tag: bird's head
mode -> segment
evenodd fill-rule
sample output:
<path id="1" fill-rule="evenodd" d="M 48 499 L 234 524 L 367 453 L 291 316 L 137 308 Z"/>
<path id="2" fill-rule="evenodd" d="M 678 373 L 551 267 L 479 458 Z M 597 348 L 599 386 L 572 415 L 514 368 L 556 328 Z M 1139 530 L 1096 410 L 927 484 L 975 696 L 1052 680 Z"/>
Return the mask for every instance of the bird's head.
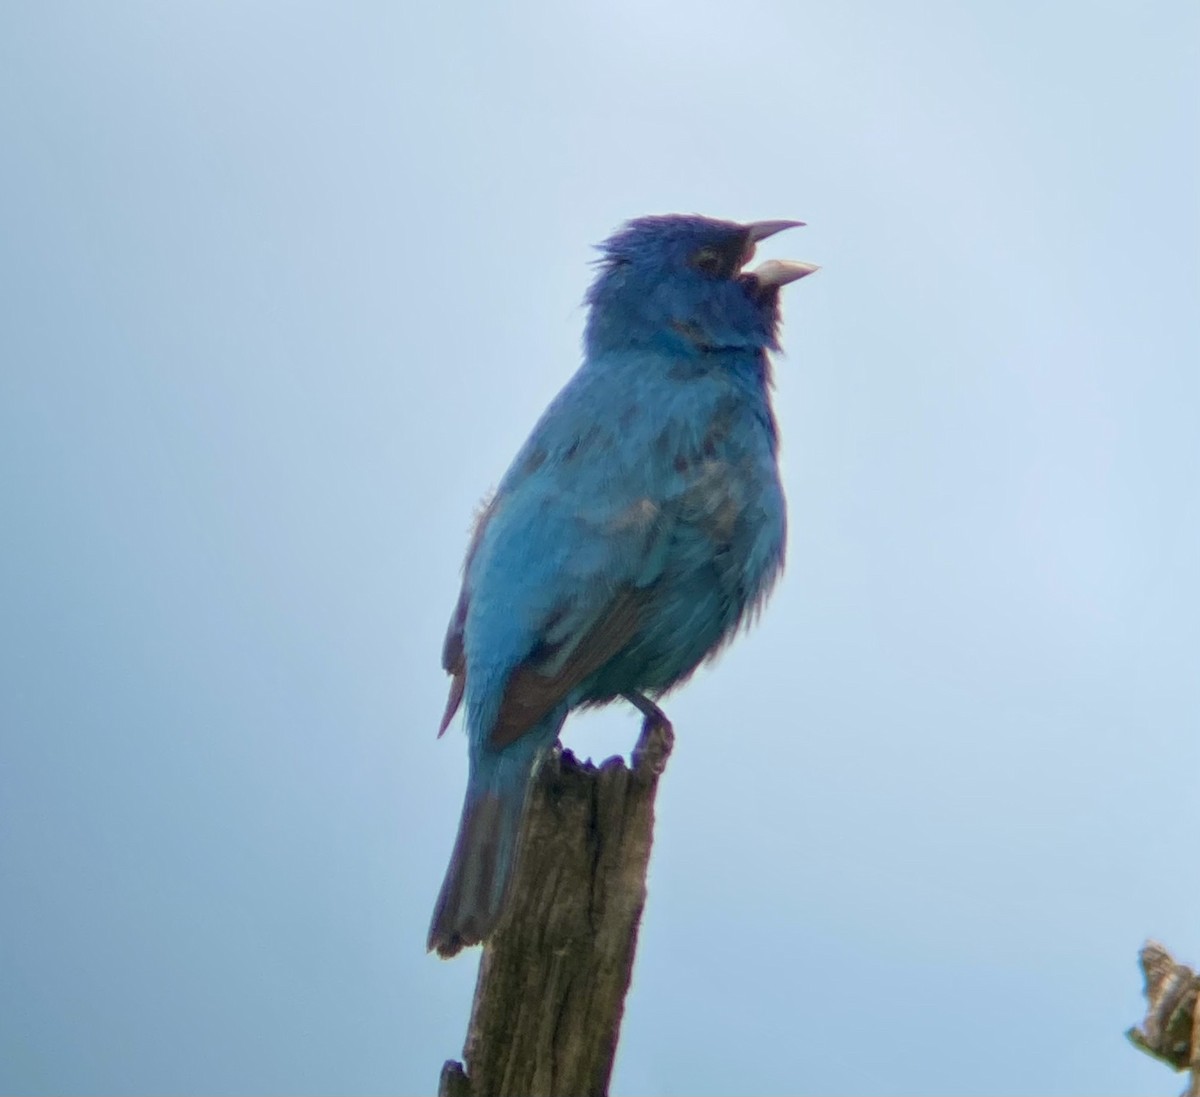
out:
<path id="1" fill-rule="evenodd" d="M 634 347 L 656 348 L 678 354 L 704 354 L 722 350 L 775 348 L 779 287 L 819 269 L 810 263 L 771 259 L 747 271 L 758 241 L 803 222 L 779 220 L 741 224 L 692 215 L 648 216 L 629 222 L 600 246 L 599 272 L 586 298 L 591 309 L 584 341 L 589 354 Z"/>

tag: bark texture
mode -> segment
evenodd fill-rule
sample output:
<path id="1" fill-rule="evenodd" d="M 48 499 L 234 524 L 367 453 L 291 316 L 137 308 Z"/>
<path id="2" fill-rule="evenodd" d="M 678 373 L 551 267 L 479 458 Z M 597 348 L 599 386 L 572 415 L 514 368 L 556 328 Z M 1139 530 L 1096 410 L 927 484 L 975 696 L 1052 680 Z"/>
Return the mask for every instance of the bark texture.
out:
<path id="1" fill-rule="evenodd" d="M 1190 1082 L 1184 1097 L 1200 1097 L 1200 1010 L 1196 1007 L 1200 993 L 1200 977 L 1188 967 L 1177 963 L 1162 945 L 1149 940 L 1138 954 L 1145 978 L 1146 1016 L 1141 1026 L 1128 1029 L 1127 1036 L 1137 1047 L 1180 1071 L 1190 1070 Z"/>
<path id="2" fill-rule="evenodd" d="M 448 1060 L 442 1070 L 438 1097 L 588 1097 L 607 1093 L 646 894 L 645 879 L 651 849 L 657 784 L 673 745 L 671 725 L 648 717 L 628 768 L 619 757 L 595 766 L 559 749 L 540 767 L 523 825 L 518 864 L 505 920 L 484 947 L 462 1063 Z"/>

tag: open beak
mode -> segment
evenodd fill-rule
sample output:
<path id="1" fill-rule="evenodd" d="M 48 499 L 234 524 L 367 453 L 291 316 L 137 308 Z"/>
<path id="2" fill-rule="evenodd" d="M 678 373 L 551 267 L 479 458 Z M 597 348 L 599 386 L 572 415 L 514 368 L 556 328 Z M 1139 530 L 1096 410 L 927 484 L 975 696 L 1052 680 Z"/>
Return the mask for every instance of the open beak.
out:
<path id="1" fill-rule="evenodd" d="M 820 269 L 817 265 L 800 261 L 771 259 L 760 264 L 748 273 L 754 276 L 761 288 L 779 287 L 804 277 Z M 803 226 L 804 222 L 788 220 L 772 220 L 751 223 L 746 226 L 746 250 L 743 260 L 743 266 L 753 257 L 756 243 L 786 229 Z"/>

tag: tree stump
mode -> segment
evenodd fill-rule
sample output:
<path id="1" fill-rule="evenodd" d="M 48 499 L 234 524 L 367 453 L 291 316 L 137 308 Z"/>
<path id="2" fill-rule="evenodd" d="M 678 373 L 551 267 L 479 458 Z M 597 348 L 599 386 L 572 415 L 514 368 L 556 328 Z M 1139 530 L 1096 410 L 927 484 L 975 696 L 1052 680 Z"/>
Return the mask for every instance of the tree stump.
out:
<path id="1" fill-rule="evenodd" d="M 462 1062 L 447 1061 L 442 1071 L 438 1097 L 596 1097 L 607 1093 L 646 895 L 645 879 L 652 843 L 656 789 L 673 744 L 671 724 L 647 717 L 628 768 L 619 756 L 597 766 L 557 747 L 538 770 L 523 826 L 515 875 L 504 920 L 484 947 Z"/>

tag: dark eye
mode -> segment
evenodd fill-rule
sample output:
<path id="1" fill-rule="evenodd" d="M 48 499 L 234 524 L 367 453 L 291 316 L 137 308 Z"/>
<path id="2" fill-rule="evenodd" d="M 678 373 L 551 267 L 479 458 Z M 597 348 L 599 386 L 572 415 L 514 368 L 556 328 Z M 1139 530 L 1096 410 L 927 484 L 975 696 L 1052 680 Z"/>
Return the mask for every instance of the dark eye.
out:
<path id="1" fill-rule="evenodd" d="M 705 247 L 697 251 L 692 258 L 692 265 L 702 273 L 711 276 L 716 276 L 722 273 L 724 262 L 722 255 L 715 248 Z"/>

